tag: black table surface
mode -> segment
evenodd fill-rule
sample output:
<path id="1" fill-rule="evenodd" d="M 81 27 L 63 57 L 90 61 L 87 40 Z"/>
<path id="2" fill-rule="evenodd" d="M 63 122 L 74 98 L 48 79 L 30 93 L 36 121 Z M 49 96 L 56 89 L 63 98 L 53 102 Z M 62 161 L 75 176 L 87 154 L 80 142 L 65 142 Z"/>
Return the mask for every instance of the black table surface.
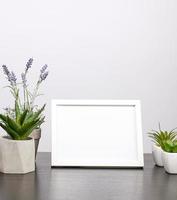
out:
<path id="1" fill-rule="evenodd" d="M 36 171 L 25 175 L 9 175 L 0 173 L 0 200 L 120 200 L 177 200 L 177 175 L 169 175 L 163 170 L 165 169 L 154 166 L 151 154 L 145 154 L 145 165 L 144 169 L 106 169 L 70 168 L 55 168 L 51 169 L 50 162 L 51 157 L 50 153 L 38 153 L 36 168 Z"/>

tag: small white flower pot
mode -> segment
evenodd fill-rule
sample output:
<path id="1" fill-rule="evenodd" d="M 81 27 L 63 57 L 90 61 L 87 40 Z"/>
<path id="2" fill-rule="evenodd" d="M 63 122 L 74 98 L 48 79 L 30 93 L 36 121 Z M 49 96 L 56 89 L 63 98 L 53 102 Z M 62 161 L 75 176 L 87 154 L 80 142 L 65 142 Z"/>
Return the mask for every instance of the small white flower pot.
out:
<path id="1" fill-rule="evenodd" d="M 171 174 L 177 174 L 177 153 L 170 153 L 163 151 L 162 154 L 162 156 L 164 167 L 166 171 L 167 172 Z"/>
<path id="2" fill-rule="evenodd" d="M 24 140 L 13 140 L 8 137 L 0 137 L 0 172 L 4 173 L 17 174 L 23 174 L 31 172 L 35 170 L 35 148 L 34 139 L 28 138 L 30 139 Z"/>
<path id="3" fill-rule="evenodd" d="M 162 151 L 161 147 L 156 146 L 158 145 L 153 144 L 152 147 L 152 153 L 153 159 L 156 165 L 160 167 L 163 167 L 162 155 Z"/>

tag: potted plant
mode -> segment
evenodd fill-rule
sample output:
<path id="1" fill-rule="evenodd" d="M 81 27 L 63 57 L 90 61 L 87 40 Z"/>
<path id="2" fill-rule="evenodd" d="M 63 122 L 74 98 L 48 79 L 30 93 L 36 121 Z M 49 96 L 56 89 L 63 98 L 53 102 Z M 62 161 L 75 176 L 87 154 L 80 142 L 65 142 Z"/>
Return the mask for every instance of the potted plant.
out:
<path id="1" fill-rule="evenodd" d="M 177 132 L 175 132 L 175 129 L 174 129 L 170 131 L 166 131 L 161 129 L 160 124 L 159 125 L 159 129 L 158 131 L 154 130 L 152 130 L 152 131 L 148 133 L 149 137 L 151 138 L 153 142 L 152 149 L 152 154 L 154 162 L 157 166 L 163 167 L 162 154 L 162 144 L 164 141 L 171 140 L 175 139 L 175 138 L 177 134 Z"/>
<path id="2" fill-rule="evenodd" d="M 30 172 L 35 170 L 35 152 L 34 139 L 30 138 L 29 137 L 29 136 L 34 129 L 39 126 L 44 122 L 44 116 L 42 119 L 40 115 L 44 109 L 44 105 L 38 112 L 31 114 L 29 110 L 28 109 L 22 110 L 20 110 L 19 106 L 17 101 L 15 101 L 15 117 L 13 117 L 13 118 L 6 114 L 0 114 L 0 121 L 1 119 L 0 125 L 6 132 L 9 136 L 5 136 L 0 138 L 0 171 L 4 173 L 21 173 L 21 174 Z"/>
<path id="3" fill-rule="evenodd" d="M 39 77 L 32 91 L 30 90 L 30 86 L 27 80 L 28 73 L 33 63 L 33 58 L 30 58 L 26 64 L 26 66 L 23 73 L 21 73 L 21 81 L 18 83 L 16 83 L 17 79 L 14 73 L 9 71 L 7 67 L 4 65 L 2 66 L 4 73 L 10 84 L 8 87 L 13 91 L 11 91 L 16 102 L 17 98 L 19 102 L 19 108 L 23 111 L 27 109 L 30 114 L 32 115 L 39 111 L 40 110 L 36 104 L 35 106 L 35 101 L 37 97 L 41 95 L 40 93 L 39 95 L 39 88 L 41 84 L 47 77 L 49 72 L 47 70 L 48 66 L 46 64 L 41 68 L 40 72 Z M 31 134 L 28 136 L 33 138 L 35 142 L 35 156 L 36 156 L 38 148 L 39 141 L 41 137 L 41 128 L 39 124 L 31 133 Z M 11 116 L 11 117 L 15 116 L 15 109 L 7 108 L 6 109 L 6 114 Z M 22 97 L 19 96 L 22 95 Z M 16 82 L 11 82 L 14 81 Z"/>
<path id="4" fill-rule="evenodd" d="M 22 82 L 17 83 L 17 79 L 14 73 L 9 71 L 5 65 L 2 66 L 4 72 L 10 84 L 7 86 L 14 98 L 14 107 L 12 108 L 10 107 L 5 109 L 5 113 L 0 114 L 0 127 L 5 130 L 8 136 L 0 137 L 0 172 L 7 173 L 27 173 L 35 170 L 35 145 L 34 138 L 29 137 L 33 131 L 40 128 L 40 126 L 44 121 L 43 110 L 44 112 L 45 105 L 40 108 L 34 104 L 34 100 L 38 95 L 38 90 L 39 86 L 46 78 L 48 74 L 46 71 L 47 65 L 43 66 L 40 72 L 40 75 L 33 93 L 28 90 L 27 79 L 26 80 L 27 73 L 32 64 L 32 58 L 26 64 L 25 72 L 21 74 Z M 21 98 L 21 85 L 23 89 L 23 98 Z"/>
<path id="5" fill-rule="evenodd" d="M 177 174 L 177 140 L 172 139 L 168 139 L 170 140 L 164 141 L 162 143 L 162 148 L 163 150 L 162 154 L 162 158 L 164 166 L 164 167 L 166 171 L 167 172 L 171 174 Z"/>

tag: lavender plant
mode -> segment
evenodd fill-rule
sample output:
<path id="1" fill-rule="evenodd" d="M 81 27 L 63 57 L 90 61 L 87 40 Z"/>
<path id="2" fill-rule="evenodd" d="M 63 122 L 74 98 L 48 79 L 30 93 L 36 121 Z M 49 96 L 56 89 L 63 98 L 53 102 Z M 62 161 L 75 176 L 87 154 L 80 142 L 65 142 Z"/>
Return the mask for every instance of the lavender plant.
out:
<path id="1" fill-rule="evenodd" d="M 17 79 L 15 73 L 12 71 L 10 72 L 6 65 L 3 65 L 2 67 L 5 75 L 10 84 L 10 85 L 6 86 L 10 88 L 10 91 L 17 102 L 18 102 L 20 109 L 24 109 L 23 110 L 27 109 L 32 112 L 37 106 L 35 105 L 35 101 L 36 99 L 39 95 L 39 88 L 41 84 L 47 77 L 49 73 L 49 71 L 47 71 L 48 66 L 46 64 L 41 68 L 40 72 L 39 77 L 32 92 L 29 89 L 28 80 L 27 82 L 27 77 L 29 70 L 32 66 L 33 62 L 33 58 L 31 58 L 27 61 L 25 69 L 23 73 L 21 73 L 21 82 L 19 83 L 17 83 Z M 20 96 L 20 85 L 22 85 L 23 91 L 23 101 L 22 98 Z"/>
<path id="2" fill-rule="evenodd" d="M 30 58 L 26 64 L 25 69 L 23 73 L 21 73 L 21 81 L 17 83 L 17 78 L 14 72 L 9 70 L 6 65 L 2 66 L 3 71 L 9 83 L 8 87 L 15 100 L 15 107 L 13 108 L 5 108 L 5 114 L 0 114 L 0 126 L 14 139 L 23 139 L 27 137 L 32 131 L 33 129 L 38 127 L 44 122 L 44 118 L 42 115 L 42 113 L 45 107 L 45 105 L 41 108 L 38 109 L 38 106 L 34 104 L 36 99 L 39 95 L 39 90 L 40 86 L 47 77 L 49 73 L 47 70 L 48 66 L 46 65 L 43 66 L 40 71 L 39 77 L 32 92 L 30 91 L 28 82 L 27 77 L 29 70 L 32 66 L 33 62 L 33 58 Z M 26 133 L 24 136 L 22 132 Z M 21 127 L 24 125 L 26 127 Z M 22 88 L 22 93 L 21 91 Z"/>
<path id="3" fill-rule="evenodd" d="M 8 66 L 4 65 L 2 66 L 3 70 L 3 71 L 6 77 L 10 84 L 11 85 L 6 86 L 10 88 L 10 91 L 12 95 L 13 95 L 15 99 L 19 104 L 20 106 L 21 104 L 19 96 L 19 88 L 17 86 L 17 80 L 16 76 L 13 71 L 10 72 L 7 67 Z"/>
<path id="4" fill-rule="evenodd" d="M 48 67 L 46 64 L 45 64 L 40 71 L 39 79 L 38 80 L 36 84 L 36 86 L 32 94 L 27 90 L 27 97 L 29 94 L 30 100 L 29 107 L 31 111 L 34 109 L 34 103 L 37 96 L 39 96 L 39 93 L 38 93 L 40 85 L 47 77 L 49 73 L 50 72 L 46 71 Z"/>

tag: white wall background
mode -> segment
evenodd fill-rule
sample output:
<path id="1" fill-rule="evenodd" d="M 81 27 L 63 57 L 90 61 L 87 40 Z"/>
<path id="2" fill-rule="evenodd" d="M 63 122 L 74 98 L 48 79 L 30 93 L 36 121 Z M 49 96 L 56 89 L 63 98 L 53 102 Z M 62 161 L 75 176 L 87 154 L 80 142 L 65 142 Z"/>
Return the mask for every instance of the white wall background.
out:
<path id="1" fill-rule="evenodd" d="M 50 75 L 48 80 L 43 86 L 42 91 L 46 94 L 39 99 L 39 103 L 47 102 L 48 106 L 46 110 L 47 121 L 43 127 L 43 131 L 42 140 L 40 146 L 40 151 L 51 151 L 50 113 L 50 101 L 52 98 L 111 99 L 140 99 L 142 103 L 143 126 L 144 140 L 144 152 L 150 152 L 150 142 L 146 135 L 147 131 L 153 128 L 157 128 L 159 120 L 163 127 L 167 129 L 173 128 L 177 126 L 177 22 L 177 2 L 173 0 L 93 0 L 86 1 L 82 0 L 66 0 L 62 1 L 54 0 L 33 0 L 29 1 L 19 0 L 13 1 L 7 0 L 5 1 L 0 1 L 0 64 L 6 64 L 18 74 L 22 71 L 28 58 L 32 56 L 35 60 L 32 71 L 31 78 L 32 81 L 36 80 L 38 71 L 43 64 L 47 63 L 50 68 Z M 4 107 L 11 102 L 9 93 L 4 89 L 0 89 L 0 105 Z M 7 84 L 1 72 L 0 74 L 0 88 Z"/>

